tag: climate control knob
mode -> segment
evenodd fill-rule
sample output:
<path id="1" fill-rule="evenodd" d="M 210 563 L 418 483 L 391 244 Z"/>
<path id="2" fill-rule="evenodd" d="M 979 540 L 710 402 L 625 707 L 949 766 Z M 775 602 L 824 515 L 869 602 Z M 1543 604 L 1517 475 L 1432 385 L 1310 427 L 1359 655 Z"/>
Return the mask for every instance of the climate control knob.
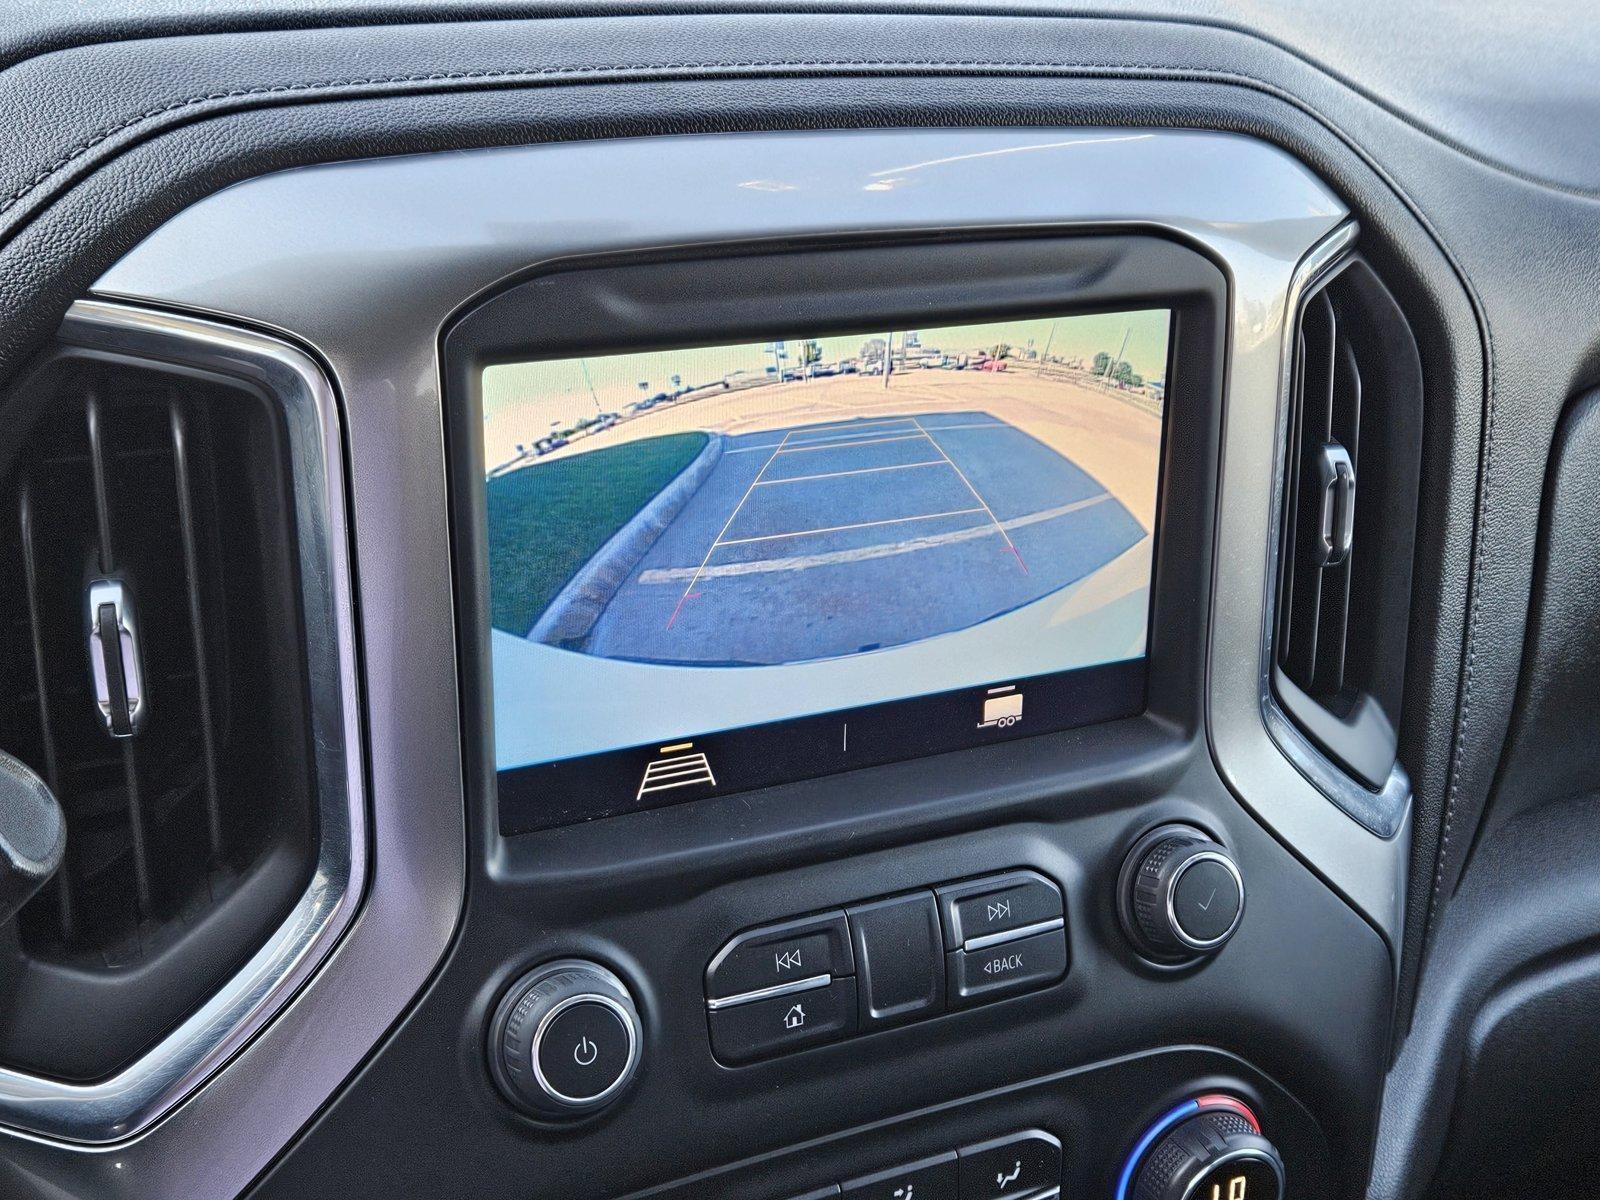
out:
<path id="1" fill-rule="evenodd" d="M 1285 1175 L 1283 1162 L 1273 1144 L 1264 1137 L 1251 1111 L 1231 1098 L 1209 1097 L 1187 1103 L 1189 1113 L 1172 1122 L 1166 1132 L 1146 1139 L 1125 1172 L 1117 1200 L 1282 1200 Z"/>
<path id="2" fill-rule="evenodd" d="M 491 1073 L 506 1096 L 528 1113 L 548 1118 L 573 1119 L 597 1110 L 614 1101 L 635 1074 L 641 1053 L 641 1021 L 627 988 L 615 974 L 596 964 L 574 959 L 549 963 L 520 978 L 503 997 L 491 1021 L 488 1048 Z"/>
<path id="3" fill-rule="evenodd" d="M 1151 831 L 1137 842 L 1125 863 L 1120 882 L 1119 907 L 1126 930 L 1141 952 L 1160 962 L 1177 963 L 1214 953 L 1235 933 L 1244 912 L 1245 892 L 1242 875 L 1228 850 L 1197 829 L 1184 825 L 1167 825 Z"/>

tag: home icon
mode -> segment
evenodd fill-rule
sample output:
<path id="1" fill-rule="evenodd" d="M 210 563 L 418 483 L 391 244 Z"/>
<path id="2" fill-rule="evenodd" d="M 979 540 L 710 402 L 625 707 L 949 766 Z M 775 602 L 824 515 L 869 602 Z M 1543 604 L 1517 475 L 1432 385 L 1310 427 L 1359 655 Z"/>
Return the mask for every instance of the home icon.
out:
<path id="1" fill-rule="evenodd" d="M 801 1004 L 794 1004 L 784 1017 L 784 1029 L 796 1029 L 804 1026 L 807 1017 Z"/>

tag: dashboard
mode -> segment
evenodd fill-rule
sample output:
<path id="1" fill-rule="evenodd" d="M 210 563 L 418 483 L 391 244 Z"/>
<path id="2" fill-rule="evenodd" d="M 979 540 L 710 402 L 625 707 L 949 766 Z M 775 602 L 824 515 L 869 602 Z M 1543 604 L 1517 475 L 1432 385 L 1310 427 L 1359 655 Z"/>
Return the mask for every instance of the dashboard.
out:
<path id="1" fill-rule="evenodd" d="M 428 1196 L 800 1200 L 1252 1200 L 1583 1195 L 1580 1112 L 1508 1118 L 1581 1091 L 1589 999 L 1592 580 L 1585 570 L 1599 301 L 1585 288 L 1594 200 L 1578 166 L 1462 141 L 1476 117 L 1380 103 L 1274 33 L 1201 16 L 837 10 L 690 14 L 211 13 L 199 24 L 79 36 L 46 21 L 0 75 L 36 113 L 58 108 L 80 62 L 107 85 L 27 148 L 0 260 L 27 264 L 0 293 L 2 556 L 0 616 L 19 650 L 0 667 L 4 942 L 0 947 L 0 1194 L 24 1196 Z M 1559 1037 L 1573 1061 L 1532 1067 Z"/>

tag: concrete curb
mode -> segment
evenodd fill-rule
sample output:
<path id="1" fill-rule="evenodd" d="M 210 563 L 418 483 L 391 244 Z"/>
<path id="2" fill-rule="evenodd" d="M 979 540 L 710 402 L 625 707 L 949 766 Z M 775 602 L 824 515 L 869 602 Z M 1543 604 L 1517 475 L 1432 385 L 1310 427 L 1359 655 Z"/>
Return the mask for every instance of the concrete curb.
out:
<path id="1" fill-rule="evenodd" d="M 722 434 L 712 432 L 702 450 L 630 520 L 624 524 L 564 586 L 527 635 L 527 640 L 560 646 L 587 637 L 607 605 L 651 547 L 697 491 L 721 459 L 726 440 Z"/>

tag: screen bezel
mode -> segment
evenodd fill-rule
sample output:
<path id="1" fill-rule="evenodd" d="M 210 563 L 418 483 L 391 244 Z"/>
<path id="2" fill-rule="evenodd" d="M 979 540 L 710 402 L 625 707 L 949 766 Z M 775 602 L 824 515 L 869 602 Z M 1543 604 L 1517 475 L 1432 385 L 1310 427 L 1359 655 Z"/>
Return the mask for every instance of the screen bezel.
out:
<path id="1" fill-rule="evenodd" d="M 463 692 L 469 781 L 497 800 L 490 807 L 502 836 L 629 813 L 628 806 L 591 810 L 569 804 L 557 814 L 528 812 L 530 797 L 516 795 L 515 811 L 507 812 L 495 768 L 481 419 L 483 370 L 495 364 L 857 332 L 864 327 L 907 327 L 1159 308 L 1170 311 L 1167 384 L 1159 471 L 1147 656 L 1140 661 L 1140 702 L 1092 714 L 1073 728 L 1172 712 L 1159 698 L 1173 695 L 1170 678 L 1180 661 L 1199 654 L 1199 630 L 1179 629 L 1161 614 L 1195 609 L 1191 598 L 1210 589 L 1206 580 L 1180 584 L 1169 562 L 1196 563 L 1194 510 L 1167 503 L 1169 494 L 1191 494 L 1208 457 L 1195 451 L 1215 442 L 1221 385 L 1226 282 L 1210 261 L 1175 243 L 1149 236 L 982 235 L 780 246 L 757 242 L 550 263 L 467 307 L 443 340 L 462 643 Z M 930 745 L 912 749 L 904 758 L 968 750 Z M 1026 734 L 1020 741 L 1063 736 L 1060 731 Z"/>

